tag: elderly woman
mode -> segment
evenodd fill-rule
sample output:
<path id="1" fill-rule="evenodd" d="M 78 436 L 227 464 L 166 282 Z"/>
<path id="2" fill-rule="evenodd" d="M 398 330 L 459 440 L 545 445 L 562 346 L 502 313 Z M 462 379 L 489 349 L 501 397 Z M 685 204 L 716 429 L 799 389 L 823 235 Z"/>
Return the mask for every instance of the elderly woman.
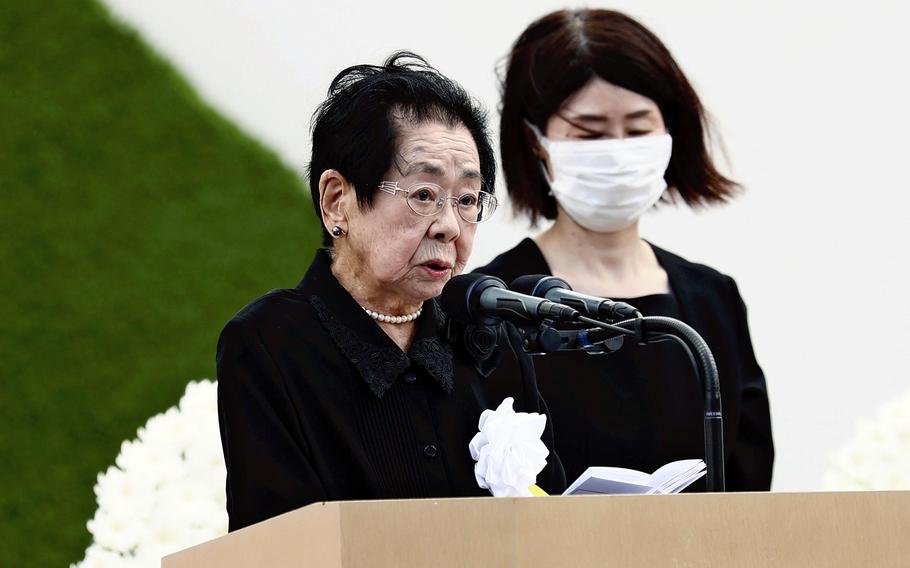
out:
<path id="1" fill-rule="evenodd" d="M 711 268 L 688 261 L 640 238 L 638 219 L 660 199 L 697 205 L 721 204 L 735 194 L 736 184 L 717 171 L 708 151 L 705 113 L 695 92 L 663 43 L 640 23 L 614 10 L 581 9 L 553 12 L 532 23 L 514 43 L 503 84 L 501 148 L 507 187 L 515 208 L 535 221 L 543 216 L 554 223 L 535 239 L 526 239 L 479 270 L 509 282 L 521 274 L 549 274 L 561 277 L 580 292 L 629 302 L 646 315 L 672 317 L 685 321 L 703 336 L 715 355 L 723 392 L 727 490 L 767 490 L 770 486 L 774 452 L 765 379 L 753 353 L 744 304 L 734 280 Z M 561 461 L 570 480 L 592 465 L 621 466 L 650 472 L 672 460 L 704 456 L 702 393 L 687 356 L 674 342 L 641 346 L 628 342 L 619 352 L 596 358 L 580 352 L 561 352 L 536 360 L 538 381 L 553 417 Z"/>
<path id="2" fill-rule="evenodd" d="M 314 114 L 310 181 L 313 203 L 323 223 L 326 248 L 319 251 L 297 288 L 272 291 L 243 308 L 225 327 L 218 344 L 219 415 L 227 472 L 227 503 L 231 531 L 316 501 L 382 498 L 448 497 L 490 494 L 478 486 L 469 446 L 482 411 L 501 404 L 487 395 L 483 377 L 489 372 L 452 335 L 435 300 L 446 282 L 464 268 L 472 249 L 476 229 L 497 207 L 493 195 L 495 164 L 483 113 L 462 88 L 410 53 L 397 53 L 380 66 L 359 65 L 342 71 L 332 82 L 327 99 Z M 504 339 L 500 347 L 501 393 L 514 397 L 516 411 L 542 412 L 532 369 L 519 349 Z M 560 463 L 553 452 L 536 482 L 545 489 L 559 491 L 565 483 Z M 552 450 L 552 434 L 548 425 L 542 439 Z"/>

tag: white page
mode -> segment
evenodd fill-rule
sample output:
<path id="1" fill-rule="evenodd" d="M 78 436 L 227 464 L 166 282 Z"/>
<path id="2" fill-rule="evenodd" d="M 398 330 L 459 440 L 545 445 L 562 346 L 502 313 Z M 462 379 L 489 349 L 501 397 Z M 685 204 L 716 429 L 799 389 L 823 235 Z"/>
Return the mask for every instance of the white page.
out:
<path id="1" fill-rule="evenodd" d="M 652 475 L 636 470 L 626 468 L 614 467 L 589 467 L 583 475 L 588 474 L 603 479 L 610 479 L 622 482 L 640 485 L 650 485 L 652 481 Z"/>
<path id="2" fill-rule="evenodd" d="M 683 490 L 699 479 L 706 475 L 706 471 L 703 470 L 692 476 L 679 479 L 674 483 L 667 486 L 655 488 L 652 493 L 659 494 L 673 494 L 681 492 Z"/>
<path id="3" fill-rule="evenodd" d="M 706 466 L 702 460 L 686 460 L 694 463 L 693 467 L 685 471 L 680 472 L 675 476 L 668 479 L 661 485 L 655 484 L 655 493 L 668 494 L 678 493 L 706 474 Z"/>
<path id="4" fill-rule="evenodd" d="M 646 493 L 651 487 L 651 475 L 635 470 L 612 467 L 589 467 L 580 477 L 567 488 L 563 495 L 570 495 L 579 490 L 586 492 L 607 493 Z"/>
<path id="5" fill-rule="evenodd" d="M 703 469 L 694 468 L 685 472 L 682 472 L 675 476 L 666 480 L 663 484 L 656 484 L 653 486 L 661 492 L 672 492 L 672 489 L 681 485 L 688 481 L 696 478 Z"/>
<path id="6" fill-rule="evenodd" d="M 652 474 L 652 483 L 654 487 L 659 487 L 673 483 L 678 478 L 694 474 L 701 467 L 703 467 L 703 461 L 699 459 L 687 459 L 669 463 L 661 467 Z"/>
<path id="7" fill-rule="evenodd" d="M 590 477 L 580 483 L 575 483 L 562 495 L 589 494 L 645 494 L 651 489 L 650 486 L 627 483 L 618 481 L 594 477 Z"/>

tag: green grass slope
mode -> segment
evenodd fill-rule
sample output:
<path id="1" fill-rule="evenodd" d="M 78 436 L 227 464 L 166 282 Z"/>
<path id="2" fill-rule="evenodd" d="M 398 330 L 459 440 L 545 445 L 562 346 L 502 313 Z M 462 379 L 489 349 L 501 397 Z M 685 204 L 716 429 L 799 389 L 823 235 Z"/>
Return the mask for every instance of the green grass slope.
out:
<path id="1" fill-rule="evenodd" d="M 213 376 L 215 341 L 223 323 L 250 299 L 272 288 L 296 285 L 318 243 L 319 233 L 303 183 L 273 155 L 207 107 L 174 71 L 96 3 L 85 0 L 33 2 L 1 1 L 0 17 L 0 341 L 0 566 L 63 566 L 80 559 L 91 538 L 84 525 L 96 509 L 92 489 L 97 473 L 113 462 L 122 440 L 131 436 L 148 417 L 174 404 L 189 380 Z"/>

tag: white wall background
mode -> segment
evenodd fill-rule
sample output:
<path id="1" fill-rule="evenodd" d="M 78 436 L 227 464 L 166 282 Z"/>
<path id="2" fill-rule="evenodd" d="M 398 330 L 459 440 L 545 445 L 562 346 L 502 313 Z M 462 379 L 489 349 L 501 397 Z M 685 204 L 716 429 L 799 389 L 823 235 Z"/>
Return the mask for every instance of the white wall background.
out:
<path id="1" fill-rule="evenodd" d="M 829 452 L 849 436 L 858 420 L 907 387 L 910 376 L 908 273 L 905 267 L 907 239 L 910 92 L 905 56 L 910 52 L 910 35 L 902 28 L 910 13 L 907 3 L 872 0 L 862 3 L 615 0 L 608 7 L 625 11 L 650 27 L 670 48 L 714 116 L 731 158 L 730 173 L 748 187 L 748 193 L 731 205 L 699 213 L 669 207 L 645 217 L 642 234 L 661 246 L 735 276 L 749 308 L 754 347 L 768 379 L 778 454 L 774 482 L 775 490 L 818 489 Z M 496 2 L 471 0 L 447 3 L 261 0 L 104 0 L 176 66 L 211 104 L 280 154 L 294 168 L 302 171 L 308 157 L 308 118 L 322 98 L 333 75 L 351 63 L 378 63 L 395 48 L 415 50 L 486 103 L 496 124 L 498 95 L 494 69 L 522 29 L 542 14 L 565 6 L 553 1 Z M 529 233 L 526 225 L 501 212 L 481 231 L 472 265 L 482 264 Z"/>

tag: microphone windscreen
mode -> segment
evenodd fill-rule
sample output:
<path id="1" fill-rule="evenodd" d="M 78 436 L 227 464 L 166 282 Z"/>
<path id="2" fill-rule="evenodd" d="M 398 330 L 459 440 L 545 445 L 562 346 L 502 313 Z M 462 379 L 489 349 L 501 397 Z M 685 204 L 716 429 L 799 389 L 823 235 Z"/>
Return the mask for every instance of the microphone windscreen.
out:
<path id="1" fill-rule="evenodd" d="M 480 313 L 478 306 L 480 295 L 483 290 L 492 287 L 507 289 L 503 281 L 495 277 L 477 273 L 470 273 L 456 276 L 450 279 L 445 285 L 439 298 L 440 306 L 448 317 L 459 323 L 475 323 L 484 318 L 484 314 Z"/>
<path id="2" fill-rule="evenodd" d="M 538 296 L 538 292 L 539 284 L 548 277 L 547 275 L 537 274 L 529 275 L 520 276 L 513 280 L 510 286 L 510 289 L 519 293 L 531 296 Z"/>
<path id="3" fill-rule="evenodd" d="M 545 298 L 548 291 L 554 288 L 571 290 L 571 287 L 562 279 L 557 277 L 538 274 L 521 276 L 517 277 L 511 284 L 510 289 L 516 292 L 527 295 L 541 298 Z"/>

